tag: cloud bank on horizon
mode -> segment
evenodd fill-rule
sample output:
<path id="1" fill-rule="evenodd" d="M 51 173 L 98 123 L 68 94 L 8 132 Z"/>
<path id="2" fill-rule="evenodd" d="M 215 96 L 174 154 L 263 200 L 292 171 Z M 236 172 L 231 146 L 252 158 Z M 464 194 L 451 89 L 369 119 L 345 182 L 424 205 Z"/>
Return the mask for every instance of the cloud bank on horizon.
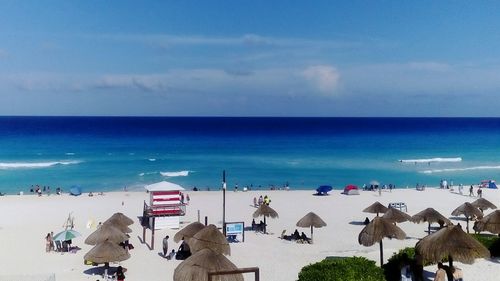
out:
<path id="1" fill-rule="evenodd" d="M 499 116 L 500 64 L 500 39 L 492 35 L 500 23 L 500 19 L 495 16 L 500 10 L 497 3 L 479 3 L 423 1 L 416 3 L 350 1 L 345 3 L 333 1 L 317 1 L 310 3 L 283 1 L 254 1 L 246 3 L 227 1 L 207 3 L 192 1 L 133 2 L 129 1 L 87 1 L 83 3 L 23 1 L 22 4 L 7 1 L 0 4 L 0 79 L 0 111 L 4 115 L 130 115 L 153 116 Z"/>

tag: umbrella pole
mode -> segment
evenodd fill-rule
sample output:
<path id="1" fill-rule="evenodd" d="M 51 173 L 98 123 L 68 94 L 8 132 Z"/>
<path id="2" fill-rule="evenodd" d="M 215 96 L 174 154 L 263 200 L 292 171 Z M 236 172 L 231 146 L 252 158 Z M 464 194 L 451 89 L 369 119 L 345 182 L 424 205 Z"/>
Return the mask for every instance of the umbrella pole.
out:
<path id="1" fill-rule="evenodd" d="M 466 217 L 466 228 L 468 234 L 469 232 L 469 217 Z"/>
<path id="2" fill-rule="evenodd" d="M 428 234 L 430 234 L 431 230 L 431 224 L 429 221 L 428 226 Z"/>
<path id="3" fill-rule="evenodd" d="M 311 242 L 313 242 L 313 227 L 311 224 Z"/>
<path id="4" fill-rule="evenodd" d="M 382 268 L 383 262 L 383 244 L 381 239 L 379 243 L 380 247 L 380 264 Z"/>
<path id="5" fill-rule="evenodd" d="M 266 216 L 264 216 L 264 234 L 266 234 L 267 227 L 266 220 Z"/>
<path id="6" fill-rule="evenodd" d="M 453 266 L 453 259 L 451 255 L 448 255 L 449 265 L 450 268 L 454 267 Z"/>

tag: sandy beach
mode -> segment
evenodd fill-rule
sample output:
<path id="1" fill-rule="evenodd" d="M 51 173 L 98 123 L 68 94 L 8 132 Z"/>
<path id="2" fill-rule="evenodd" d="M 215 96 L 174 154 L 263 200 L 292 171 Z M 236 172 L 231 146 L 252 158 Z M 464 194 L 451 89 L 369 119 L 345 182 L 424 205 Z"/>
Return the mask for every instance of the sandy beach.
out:
<path id="1" fill-rule="evenodd" d="M 259 266 L 262 280 L 296 280 L 301 267 L 321 260 L 328 256 L 363 256 L 378 262 L 379 256 L 379 246 L 365 247 L 358 244 L 357 237 L 363 227 L 362 220 L 375 216 L 361 211 L 376 200 L 387 206 L 391 202 L 405 202 L 408 207 L 408 213 L 412 215 L 428 207 L 433 207 L 444 215 L 465 226 L 465 221 L 454 220 L 450 214 L 458 205 L 477 199 L 444 189 L 427 188 L 424 192 L 411 189 L 396 189 L 391 192 L 385 191 L 380 195 L 376 192 L 365 191 L 357 196 L 346 196 L 335 190 L 328 196 L 313 196 L 313 191 L 259 191 L 239 192 L 227 191 L 226 196 L 226 221 L 244 221 L 247 226 L 251 224 L 253 208 L 253 198 L 263 194 L 271 197 L 271 205 L 279 214 L 279 219 L 268 219 L 268 235 L 247 231 L 244 243 L 232 243 L 230 260 L 239 267 Z M 90 219 L 96 223 L 103 221 L 116 212 L 121 212 L 137 221 L 132 225 L 131 242 L 135 248 L 131 250 L 131 258 L 119 264 L 128 269 L 127 280 L 172 280 L 173 272 L 180 261 L 174 260 L 169 261 L 160 256 L 162 238 L 166 235 L 173 237 L 177 230 L 156 230 L 155 250 L 150 250 L 147 245 L 141 243 L 142 229 L 137 218 L 142 214 L 143 202 L 150 197 L 146 192 L 109 192 L 104 195 L 90 197 L 85 194 L 75 197 L 64 194 L 38 197 L 31 195 L 0 197 L 0 234 L 2 238 L 0 257 L 2 268 L 0 280 L 16 280 L 10 277 L 27 275 L 43 277 L 55 275 L 56 280 L 103 280 L 100 276 L 89 274 L 92 267 L 84 264 L 83 257 L 92 247 L 82 241 L 96 229 L 86 227 Z M 222 225 L 222 192 L 198 192 L 188 192 L 191 200 L 186 215 L 182 220 L 183 224 L 196 221 L 199 209 L 203 221 L 206 215 L 210 224 Z M 73 240 L 73 245 L 82 248 L 76 253 L 45 253 L 45 235 L 51 231 L 58 232 L 63 230 L 63 225 L 70 212 L 75 218 L 75 229 L 83 235 Z M 314 245 L 303 244 L 282 240 L 278 237 L 284 229 L 289 234 L 294 231 L 296 222 L 311 210 L 319 215 L 329 225 L 314 232 Z M 386 260 L 395 252 L 407 246 L 414 246 L 418 239 L 426 235 L 427 224 L 417 224 L 406 222 L 399 225 L 407 234 L 407 240 L 384 240 L 384 256 Z M 500 269 L 498 261 L 479 259 L 472 265 L 456 264 L 464 270 L 465 280 L 495 280 Z M 500 200 L 500 191 L 485 189 L 482 196 L 497 205 Z M 170 239 L 170 249 L 177 249 L 179 245 Z M 433 275 L 435 265 L 424 269 Z M 151 233 L 148 229 L 146 241 L 149 245 Z M 303 231 L 309 236 L 309 229 L 298 228 L 299 232 Z M 252 280 L 253 276 L 247 274 L 244 280 Z M 26 278 L 19 280 L 35 280 Z"/>

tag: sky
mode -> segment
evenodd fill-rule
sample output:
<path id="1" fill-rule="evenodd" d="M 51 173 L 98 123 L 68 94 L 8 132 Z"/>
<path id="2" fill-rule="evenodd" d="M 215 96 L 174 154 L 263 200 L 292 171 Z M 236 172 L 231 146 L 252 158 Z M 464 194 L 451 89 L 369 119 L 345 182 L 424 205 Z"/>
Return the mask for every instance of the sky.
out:
<path id="1" fill-rule="evenodd" d="M 500 116 L 500 1 L 333 1 L 258 0 L 150 1 L 103 0 L 69 1 L 12 1 L 0 0 L 0 115 L 111 116 L 227 116 L 396 117 L 467 117 Z"/>

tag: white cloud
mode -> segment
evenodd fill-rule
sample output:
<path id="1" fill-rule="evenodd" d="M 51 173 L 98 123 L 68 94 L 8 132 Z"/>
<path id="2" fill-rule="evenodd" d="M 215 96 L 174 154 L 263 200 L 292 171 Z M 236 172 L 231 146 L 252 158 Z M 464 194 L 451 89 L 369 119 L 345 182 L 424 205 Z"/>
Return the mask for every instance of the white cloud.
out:
<path id="1" fill-rule="evenodd" d="M 310 66 L 305 69 L 302 73 L 305 79 L 312 83 L 314 87 L 318 89 L 322 93 L 326 95 L 333 95 L 337 87 L 339 81 L 340 75 L 338 71 L 335 67 L 327 65 L 316 65 L 314 66 Z"/>
<path id="2" fill-rule="evenodd" d="M 410 69 L 428 71 L 433 71 L 440 72 L 447 71 L 451 69 L 451 66 L 445 63 L 436 62 L 432 62 L 431 61 L 427 62 L 412 62 L 408 63 L 408 65 Z"/>

